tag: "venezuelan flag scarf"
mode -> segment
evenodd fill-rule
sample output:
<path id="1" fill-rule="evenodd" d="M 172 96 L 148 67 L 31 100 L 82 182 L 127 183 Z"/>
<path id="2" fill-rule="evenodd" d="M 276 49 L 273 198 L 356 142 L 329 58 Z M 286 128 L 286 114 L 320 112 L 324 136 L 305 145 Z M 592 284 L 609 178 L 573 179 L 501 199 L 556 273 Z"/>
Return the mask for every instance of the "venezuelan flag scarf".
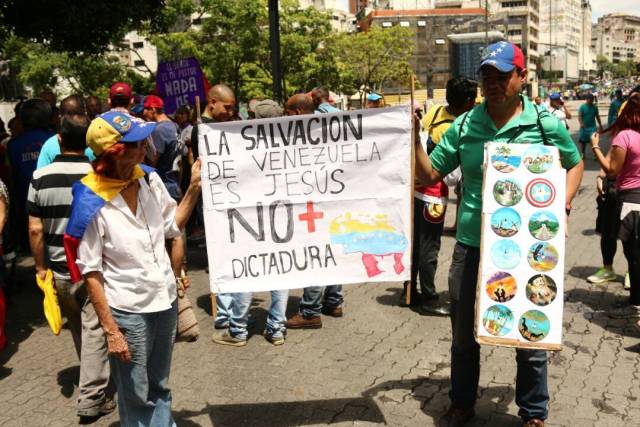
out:
<path id="1" fill-rule="evenodd" d="M 91 172 L 73 185 L 72 191 L 73 197 L 70 216 L 63 240 L 68 267 L 73 284 L 82 280 L 82 276 L 76 264 L 77 256 L 77 249 L 87 227 L 102 207 L 117 196 L 120 192 L 133 182 L 155 170 L 145 165 L 136 165 L 130 180 L 121 180 L 105 177 Z"/>

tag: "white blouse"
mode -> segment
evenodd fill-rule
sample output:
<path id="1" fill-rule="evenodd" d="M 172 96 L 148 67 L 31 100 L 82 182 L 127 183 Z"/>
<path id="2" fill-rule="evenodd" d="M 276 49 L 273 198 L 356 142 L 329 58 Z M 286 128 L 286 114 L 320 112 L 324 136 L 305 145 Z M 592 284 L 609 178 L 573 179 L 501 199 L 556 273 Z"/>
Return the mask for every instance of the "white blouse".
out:
<path id="1" fill-rule="evenodd" d="M 102 207 L 88 226 L 78 248 L 77 265 L 83 275 L 95 271 L 102 273 L 106 298 L 110 307 L 132 313 L 144 313 L 168 310 L 176 297 L 176 286 L 169 256 L 165 247 L 165 239 L 171 239 L 181 235 L 175 221 L 176 203 L 170 196 L 157 173 L 150 173 L 148 186 L 144 178 L 139 179 L 139 185 L 137 211 L 135 217 L 120 194 Z"/>

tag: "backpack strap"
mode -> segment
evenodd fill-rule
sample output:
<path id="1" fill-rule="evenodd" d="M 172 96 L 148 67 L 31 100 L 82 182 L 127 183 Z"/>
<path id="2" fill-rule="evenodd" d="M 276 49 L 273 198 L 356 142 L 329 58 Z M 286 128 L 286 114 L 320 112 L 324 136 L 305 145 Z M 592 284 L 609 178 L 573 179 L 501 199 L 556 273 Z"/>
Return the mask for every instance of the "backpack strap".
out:
<path id="1" fill-rule="evenodd" d="M 434 126 L 434 122 L 438 117 L 443 107 L 441 104 L 440 106 L 438 106 L 433 117 L 432 117 L 431 121 L 427 127 L 429 130 Z"/>
<path id="2" fill-rule="evenodd" d="M 459 141 L 462 139 L 463 135 L 463 127 L 471 110 L 468 110 L 464 115 L 459 125 Z M 460 150 L 456 150 L 456 154 L 459 166 L 461 165 Z"/>
<path id="3" fill-rule="evenodd" d="M 544 146 L 545 145 L 550 145 L 547 138 L 546 134 L 542 125 L 540 117 L 540 113 L 541 113 L 536 104 L 534 103 L 533 105 L 536 111 L 537 115 L 537 125 L 542 137 Z"/>

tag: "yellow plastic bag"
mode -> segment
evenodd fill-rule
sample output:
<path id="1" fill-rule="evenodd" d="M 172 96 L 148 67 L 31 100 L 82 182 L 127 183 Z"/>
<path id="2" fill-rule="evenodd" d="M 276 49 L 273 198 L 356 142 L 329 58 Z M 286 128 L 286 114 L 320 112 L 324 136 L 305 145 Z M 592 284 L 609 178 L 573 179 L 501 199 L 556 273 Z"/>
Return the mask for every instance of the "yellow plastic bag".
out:
<path id="1" fill-rule="evenodd" d="M 36 275 L 37 284 L 43 292 L 44 294 L 43 306 L 46 319 L 54 335 L 59 335 L 62 327 L 62 319 L 61 312 L 54 284 L 54 280 L 52 270 L 47 270 L 45 278 L 43 279 Z"/>

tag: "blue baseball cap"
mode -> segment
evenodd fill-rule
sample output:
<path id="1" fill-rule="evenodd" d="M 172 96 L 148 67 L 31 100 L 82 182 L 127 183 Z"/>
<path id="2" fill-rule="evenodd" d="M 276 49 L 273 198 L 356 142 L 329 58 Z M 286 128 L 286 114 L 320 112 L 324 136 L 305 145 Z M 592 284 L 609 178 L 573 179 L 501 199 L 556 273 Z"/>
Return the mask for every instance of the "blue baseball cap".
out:
<path id="1" fill-rule="evenodd" d="M 552 100 L 561 100 L 562 98 L 560 94 L 556 92 L 549 94 L 549 99 Z"/>
<path id="2" fill-rule="evenodd" d="M 372 92 L 367 95 L 367 100 L 373 102 L 378 101 L 383 98 L 382 97 L 382 96 L 374 92 Z"/>
<path id="3" fill-rule="evenodd" d="M 491 66 L 502 72 L 509 72 L 516 68 L 525 69 L 525 64 L 524 55 L 521 49 L 513 43 L 502 41 L 490 45 L 483 50 L 480 67 L 487 66 Z"/>
<path id="4" fill-rule="evenodd" d="M 118 142 L 136 142 L 144 140 L 156 129 L 156 122 L 140 122 L 127 114 L 115 111 L 109 111 L 97 117 L 90 123 L 86 137 L 87 144 L 97 156 Z"/>

